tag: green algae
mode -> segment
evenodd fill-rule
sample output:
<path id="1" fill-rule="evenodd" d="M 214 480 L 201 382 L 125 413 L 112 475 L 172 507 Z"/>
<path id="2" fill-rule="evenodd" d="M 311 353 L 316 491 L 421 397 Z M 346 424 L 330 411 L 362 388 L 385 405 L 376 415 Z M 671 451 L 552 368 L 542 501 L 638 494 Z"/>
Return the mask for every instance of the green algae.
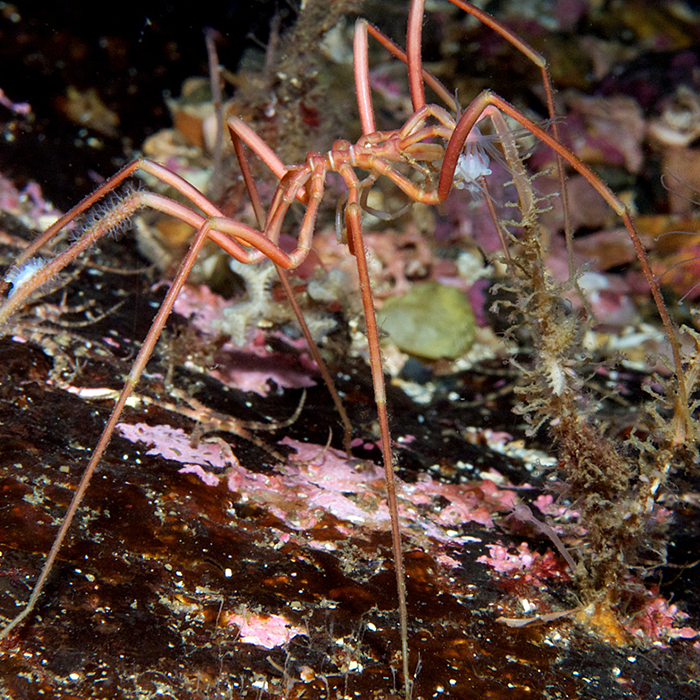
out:
<path id="1" fill-rule="evenodd" d="M 377 320 L 380 327 L 403 352 L 433 360 L 444 358 L 453 359 L 465 353 L 473 344 L 476 328 L 476 323 L 472 309 L 463 291 L 434 281 L 429 281 L 415 286 L 403 297 L 387 299 L 377 314 Z"/>

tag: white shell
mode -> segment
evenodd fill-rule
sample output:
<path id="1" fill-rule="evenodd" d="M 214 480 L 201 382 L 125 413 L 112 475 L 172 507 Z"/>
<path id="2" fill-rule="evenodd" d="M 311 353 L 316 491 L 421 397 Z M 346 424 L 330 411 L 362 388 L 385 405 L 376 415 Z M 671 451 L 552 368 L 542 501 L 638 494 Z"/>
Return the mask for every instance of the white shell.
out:
<path id="1" fill-rule="evenodd" d="M 8 294 L 8 299 L 26 282 L 30 280 L 47 262 L 41 257 L 36 257 L 28 260 L 23 264 L 19 266 L 15 266 L 11 267 L 5 276 L 5 281 L 12 287 Z"/>

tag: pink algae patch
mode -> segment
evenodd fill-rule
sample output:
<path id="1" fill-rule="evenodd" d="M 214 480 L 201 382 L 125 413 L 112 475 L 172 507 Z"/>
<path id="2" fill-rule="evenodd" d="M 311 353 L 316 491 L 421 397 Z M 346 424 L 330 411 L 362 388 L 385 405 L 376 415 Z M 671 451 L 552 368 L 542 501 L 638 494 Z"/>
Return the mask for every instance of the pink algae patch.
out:
<path id="1" fill-rule="evenodd" d="M 149 445 L 148 455 L 158 455 L 185 465 L 179 472 L 195 474 L 208 485 L 217 485 L 223 477 L 231 491 L 239 493 L 243 501 L 249 500 L 268 507 L 271 512 L 293 529 L 306 529 L 314 526 L 325 511 L 340 519 L 371 527 L 388 526 L 389 518 L 387 509 L 383 502 L 383 471 L 374 465 L 360 471 L 350 466 L 342 453 L 303 443 L 283 442 L 299 448 L 297 458 L 315 460 L 311 463 L 294 463 L 279 467 L 276 474 L 261 474 L 248 470 L 241 466 L 226 443 L 201 441 L 193 447 L 190 437 L 185 431 L 167 426 L 132 425 L 120 423 L 116 427 L 123 438 Z M 363 494 L 357 500 L 347 494 Z M 221 469 L 222 473 L 211 472 L 210 468 Z M 380 493 L 372 494 L 372 487 Z"/>
<path id="2" fill-rule="evenodd" d="M 271 381 L 282 388 L 303 388 L 315 386 L 316 382 L 309 375 L 315 371 L 315 364 L 303 354 L 302 359 L 306 358 L 306 367 L 300 369 L 294 365 L 294 360 L 290 356 L 280 353 L 269 353 L 260 337 L 256 337 L 249 343 L 242 347 L 238 347 L 231 342 L 227 342 L 219 349 L 215 358 L 216 368 L 209 368 L 207 373 L 225 384 L 247 392 L 254 392 L 264 396 L 269 393 Z M 222 318 L 223 310 L 232 304 L 203 285 L 198 288 L 185 286 L 177 297 L 174 307 L 175 311 L 186 318 L 204 335 L 213 336 L 219 335 L 220 331 L 215 329 L 214 322 Z"/>
<path id="3" fill-rule="evenodd" d="M 186 463 L 192 462 L 197 465 L 207 465 L 222 468 L 228 466 L 228 462 L 222 451 L 222 447 L 217 443 L 209 443 L 202 441 L 197 446 L 192 445 L 190 436 L 183 429 L 176 429 L 166 425 L 151 426 L 143 423 L 132 424 L 118 423 L 117 428 L 122 437 L 132 442 L 141 442 L 152 446 L 146 455 L 158 455 L 171 460 Z"/>
<path id="4" fill-rule="evenodd" d="M 488 545 L 489 555 L 483 555 L 477 559 L 478 562 L 486 564 L 499 573 L 511 573 L 523 571 L 527 569 L 532 565 L 535 555 L 529 551 L 529 547 L 527 543 L 522 543 L 515 554 L 510 551 L 503 545 Z"/>
<path id="5" fill-rule="evenodd" d="M 436 557 L 437 561 L 443 566 L 447 568 L 458 568 L 461 566 L 461 562 L 449 556 L 450 555 L 441 554 Z"/>
<path id="6" fill-rule="evenodd" d="M 683 612 L 674 604 L 670 603 L 662 597 L 649 592 L 647 601 L 642 610 L 625 623 L 625 627 L 629 633 L 639 640 L 650 642 L 655 646 L 666 647 L 665 642 L 675 638 L 690 639 L 698 637 L 698 631 L 688 626 L 681 626 L 684 620 L 690 616 Z"/>
<path id="7" fill-rule="evenodd" d="M 287 644 L 294 636 L 307 634 L 305 630 L 294 626 L 283 616 L 274 614 L 269 616 L 252 614 L 243 615 L 235 614 L 228 614 L 225 624 L 238 626 L 240 634 L 239 641 L 249 644 L 270 649 Z"/>
<path id="8" fill-rule="evenodd" d="M 197 288 L 186 286 L 182 289 L 175 302 L 173 310 L 185 318 L 189 319 L 197 329 L 211 334 L 214 321 L 221 318 L 224 310 L 230 303 L 220 296 L 211 291 L 206 285 L 202 285 Z"/>
<path id="9" fill-rule="evenodd" d="M 164 426 L 118 424 L 119 433 L 127 439 L 149 445 L 148 454 L 156 454 L 183 464 L 179 472 L 195 474 L 207 485 L 217 485 L 223 479 L 230 490 L 238 494 L 241 502 L 253 502 L 263 507 L 294 531 L 313 528 L 328 513 L 340 521 L 338 527 L 349 525 L 387 531 L 389 526 L 384 470 L 371 462 L 356 460 L 348 461 L 344 452 L 287 439 L 280 443 L 296 451 L 287 464 L 278 466 L 274 473 L 261 474 L 247 469 L 239 463 L 228 444 L 220 440 L 210 443 L 202 441 L 194 447 L 185 431 Z M 492 512 L 512 509 L 515 497 L 512 492 L 498 487 L 489 479 L 474 485 L 444 484 L 424 475 L 417 483 L 407 484 L 397 480 L 400 515 L 405 532 L 420 538 L 429 537 L 445 544 L 459 544 L 464 541 L 457 530 L 465 523 L 476 522 L 488 527 L 492 526 Z"/>
<path id="10" fill-rule="evenodd" d="M 568 578 L 567 574 L 562 567 L 562 562 L 549 550 L 544 554 L 530 551 L 528 543 L 524 542 L 518 546 L 516 551 L 499 544 L 488 545 L 489 554 L 480 556 L 477 561 L 489 566 L 499 573 L 507 574 L 511 577 L 519 577 L 536 585 L 541 585 L 544 580 Z"/>

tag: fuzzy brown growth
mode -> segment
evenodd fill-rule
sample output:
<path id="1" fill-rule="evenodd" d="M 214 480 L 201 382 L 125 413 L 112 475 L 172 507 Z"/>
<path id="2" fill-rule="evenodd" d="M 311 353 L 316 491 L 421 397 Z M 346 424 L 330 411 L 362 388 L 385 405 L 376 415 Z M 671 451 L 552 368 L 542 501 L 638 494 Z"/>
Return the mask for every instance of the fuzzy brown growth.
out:
<path id="1" fill-rule="evenodd" d="M 648 410 L 649 436 L 641 439 L 633 432 L 628 439 L 620 439 L 611 431 L 607 432 L 597 413 L 598 403 L 585 389 L 583 371 L 590 359 L 582 348 L 583 335 L 592 322 L 586 310 L 575 311 L 566 299 L 567 294 L 576 289 L 575 281 L 560 283 L 552 278 L 545 265 L 545 255 L 537 222 L 537 199 L 528 192 L 528 199 L 521 196 L 531 185 L 520 175 L 517 179 L 522 212 L 517 254 L 504 259 L 511 272 L 511 281 L 500 286 L 514 295 L 513 302 L 505 302 L 517 320 L 515 327 L 526 330 L 533 348 L 533 365 L 523 369 L 523 380 L 517 391 L 523 401 L 517 410 L 528 420 L 532 434 L 544 428 L 556 444 L 558 463 L 556 469 L 566 497 L 580 514 L 587 535 L 574 549 L 579 587 L 585 601 L 605 599 L 610 605 L 619 601 L 624 590 L 635 584 L 635 575 L 665 562 L 665 542 L 663 527 L 655 517 L 659 498 L 674 467 L 692 451 L 687 440 L 678 440 L 677 426 L 668 416 L 678 414 L 676 387 L 679 381 L 687 385 L 693 372 L 667 382 L 666 397 L 653 395 L 655 407 Z M 694 432 L 691 407 L 685 407 L 683 413 Z M 522 208 L 523 200 L 531 203 Z"/>

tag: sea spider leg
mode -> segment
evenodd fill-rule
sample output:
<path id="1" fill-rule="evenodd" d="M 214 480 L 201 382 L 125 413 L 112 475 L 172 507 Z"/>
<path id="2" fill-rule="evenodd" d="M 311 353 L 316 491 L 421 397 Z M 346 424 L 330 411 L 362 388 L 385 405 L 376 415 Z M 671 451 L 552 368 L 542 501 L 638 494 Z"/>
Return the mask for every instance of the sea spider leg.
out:
<path id="1" fill-rule="evenodd" d="M 124 385 L 83 474 L 42 568 L 40 575 L 24 608 L 13 620 L 0 631 L 0 640 L 4 638 L 32 612 L 41 594 L 76 512 L 82 501 L 93 474 L 108 445 L 128 399 L 135 387 L 150 358 L 177 297 L 187 279 L 198 253 L 209 235 L 212 224 L 211 220 L 202 220 L 201 225 L 162 303 L 134 362 Z"/>
<path id="2" fill-rule="evenodd" d="M 406 697 L 410 699 L 411 691 L 408 649 L 408 621 L 406 601 L 405 573 L 401 543 L 391 441 L 386 404 L 386 394 L 375 312 L 362 234 L 360 198 L 360 183 L 353 169 L 354 155 L 347 158 L 345 146 L 352 148 L 347 142 L 337 142 L 327 158 L 313 151 L 308 154 L 305 164 L 292 169 L 285 168 L 276 191 L 265 224 L 265 231 L 276 240 L 288 208 L 304 186 L 307 207 L 299 236 L 300 241 L 313 233 L 319 203 L 323 195 L 325 176 L 329 165 L 343 177 L 349 192 L 345 215 L 350 250 L 355 255 L 366 322 L 372 377 L 379 422 L 388 502 L 392 532 L 392 544 L 396 575 L 402 651 L 402 662 Z M 235 117 L 229 121 L 229 128 L 269 165 L 277 169 L 276 175 L 282 172 L 276 156 L 265 142 L 247 127 Z M 395 172 L 390 164 L 380 159 L 375 159 L 371 162 L 381 164 L 377 169 L 384 174 L 390 173 L 399 178 L 406 187 L 415 190 L 415 185 Z"/>
<path id="3" fill-rule="evenodd" d="M 10 315 L 24 304 L 29 296 L 54 277 L 80 254 L 108 232 L 128 218 L 139 208 L 150 207 L 180 219 L 197 230 L 201 225 L 201 216 L 192 210 L 165 197 L 146 191 L 136 191 L 123 198 L 119 198 L 109 211 L 92 223 L 73 244 L 45 264 L 37 268 L 32 276 L 24 280 L 0 306 L 0 327 L 6 322 Z M 222 212 L 209 201 L 204 195 L 182 178 L 158 163 L 145 159 L 137 159 L 124 167 L 59 219 L 21 253 L 14 267 L 18 268 L 46 247 L 50 247 L 59 232 L 69 223 L 114 189 L 127 178 L 139 170 L 152 175 L 175 189 L 209 216 L 223 217 Z M 308 248 L 299 248 L 288 255 L 260 232 L 242 223 L 234 222 L 233 227 L 229 226 L 230 236 L 214 230 L 209 236 L 235 258 L 246 263 L 256 263 L 267 257 L 279 262 L 285 268 L 296 267 L 303 261 L 308 253 Z M 8 283 L 6 277 L 0 284 L 0 294 L 7 289 Z"/>
<path id="4" fill-rule="evenodd" d="M 77 217 L 111 192 L 121 183 L 138 171 L 149 174 L 178 191 L 196 206 L 206 212 L 207 205 L 211 204 L 207 198 L 192 185 L 165 167 L 149 159 L 139 158 L 127 164 L 61 217 L 32 242 L 18 257 L 16 261 L 17 266 L 21 265 L 51 243 L 58 233 Z M 3 283 L 0 287 L 0 293 L 4 292 L 6 287 Z"/>
<path id="5" fill-rule="evenodd" d="M 486 12 L 463 0 L 448 0 L 454 5 L 474 17 L 498 34 L 531 61 L 540 70 L 553 138 L 561 143 L 554 104 L 554 92 L 551 77 L 546 59 L 525 41 Z M 410 91 L 414 109 L 417 110 L 425 104 L 422 64 L 422 28 L 425 0 L 412 0 L 409 12 L 406 49 Z M 557 152 L 556 157 L 560 183 L 560 192 L 564 222 L 564 229 L 566 238 L 569 279 L 576 285 L 576 271 L 573 256 L 573 234 L 570 227 L 568 201 L 565 173 L 561 154 Z"/>
<path id="6" fill-rule="evenodd" d="M 436 105 L 426 104 L 423 90 L 421 98 L 413 103 L 421 104 L 400 130 L 401 140 L 401 153 L 414 154 L 419 158 L 432 161 L 441 159 L 444 154 L 442 147 L 429 141 L 437 136 L 448 142 L 456 124 L 453 117 L 444 109 Z M 358 107 L 365 136 L 363 143 L 377 142 L 386 136 L 378 132 L 370 133 L 375 125 L 369 79 L 367 32 L 371 35 L 393 55 L 408 66 L 408 55 L 379 30 L 363 19 L 356 22 L 354 45 L 354 72 Z M 480 165 L 478 154 L 484 150 L 479 147 L 477 131 L 473 129 L 476 156 L 470 152 L 461 156 L 459 171 L 467 187 L 485 192 L 488 209 L 506 257 L 510 257 L 504 234 L 489 192 L 485 176 L 491 172 L 486 165 Z M 459 114 L 459 105 L 443 84 L 431 73 L 420 66 L 422 78 L 455 114 Z M 507 127 L 494 124 L 505 149 L 516 150 L 516 145 Z M 438 201 L 435 192 L 429 191 L 421 201 L 432 204 Z M 386 164 L 384 174 L 391 178 L 395 171 Z M 427 127 L 423 126 L 431 117 L 439 124 Z M 523 168 L 516 157 L 513 161 L 514 167 Z M 523 191 L 528 197 L 530 189 Z"/>
<path id="7" fill-rule="evenodd" d="M 335 386 L 334 382 L 313 338 L 296 299 L 288 278 L 286 270 L 275 263 L 277 273 L 286 295 L 289 300 L 307 343 L 308 348 L 328 389 L 342 423 L 344 432 L 344 447 L 349 459 L 351 452 L 352 426 L 344 406 Z M 243 142 L 233 126 L 229 123 L 229 131 L 242 174 L 256 218 L 257 224 L 261 230 L 265 229 L 267 218 L 243 148 Z M 319 172 L 316 176 L 317 183 L 313 188 L 318 192 L 317 199 L 323 196 L 323 174 L 319 179 Z"/>
<path id="8" fill-rule="evenodd" d="M 209 238 L 239 261 L 251 264 L 262 258 L 269 258 L 277 265 L 286 269 L 296 267 L 306 258 L 310 246 L 299 245 L 289 256 L 261 232 L 244 224 L 227 218 L 195 188 L 174 173 L 151 161 L 138 160 L 128 165 L 57 221 L 24 255 L 24 260 L 51 242 L 62 228 L 138 169 L 150 172 L 188 197 L 209 216 L 203 216 L 183 205 L 160 195 L 145 191 L 137 191 L 118 201 L 109 212 L 91 224 L 74 243 L 39 269 L 0 304 L 0 327 L 17 311 L 35 291 L 69 264 L 82 252 L 141 207 L 149 207 L 179 219 L 196 229 L 197 233 L 154 320 L 81 479 L 26 606 L 0 633 L 0 639 L 4 638 L 30 614 L 41 594 L 72 521 L 98 464 L 109 443 L 127 400 L 138 381 L 151 355 L 178 294 L 185 282 L 204 241 Z M 304 237 L 307 242 L 310 237 L 308 232 Z"/>
<path id="9" fill-rule="evenodd" d="M 389 510 L 391 517 L 392 543 L 397 586 L 402 654 L 402 665 L 405 697 L 410 699 L 412 692 L 412 683 L 409 670 L 408 633 L 408 622 L 405 575 L 394 471 L 394 464 L 387 410 L 385 384 L 376 317 L 363 237 L 361 218 L 362 214 L 359 199 L 359 182 L 355 173 L 348 165 L 339 172 L 349 188 L 348 203 L 345 210 L 346 225 L 349 238 L 353 243 L 366 321 L 372 377 L 379 422 Z"/>
<path id="10" fill-rule="evenodd" d="M 355 27 L 353 57 L 354 75 L 357 99 L 363 134 L 367 135 L 376 131 L 369 79 L 368 50 L 367 34 L 369 33 L 393 55 L 407 65 L 408 60 L 405 52 L 400 49 L 397 45 L 382 32 L 366 20 L 361 18 L 357 20 Z M 443 84 L 429 71 L 422 69 L 422 78 L 453 112 L 457 112 L 457 104 L 454 98 Z"/>
<path id="11" fill-rule="evenodd" d="M 117 202 L 113 208 L 89 227 L 71 246 L 35 270 L 33 275 L 25 279 L 0 305 L 0 328 L 23 305 L 32 294 L 53 278 L 79 255 L 140 208 L 149 207 L 179 219 L 196 229 L 201 228 L 203 217 L 187 207 L 165 197 L 146 191 L 137 191 Z M 308 249 L 298 248 L 289 255 L 258 231 L 244 224 L 220 216 L 219 210 L 209 202 L 201 208 L 206 208 L 218 223 L 218 230 L 211 230 L 207 235 L 224 250 L 241 262 L 252 264 L 268 257 L 286 268 L 295 267 L 302 263 L 308 253 Z M 71 210 L 74 216 L 84 210 L 83 203 Z M 52 231 L 54 235 L 60 230 L 55 225 Z M 59 220 L 66 224 L 66 215 Z M 117 183 L 124 179 L 115 177 Z"/>

